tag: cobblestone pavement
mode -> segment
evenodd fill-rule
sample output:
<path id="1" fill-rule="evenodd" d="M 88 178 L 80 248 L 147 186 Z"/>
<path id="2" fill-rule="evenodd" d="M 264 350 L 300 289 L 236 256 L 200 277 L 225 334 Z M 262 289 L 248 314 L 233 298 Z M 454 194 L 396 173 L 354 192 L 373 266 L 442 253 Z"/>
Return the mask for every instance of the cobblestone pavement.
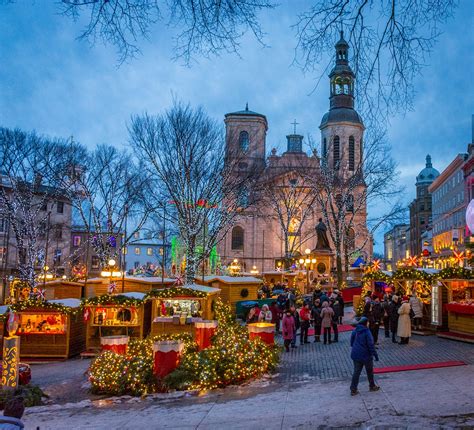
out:
<path id="1" fill-rule="evenodd" d="M 311 343 L 300 346 L 298 337 L 297 348 L 287 353 L 283 352 L 278 376 L 274 379 L 280 382 L 294 382 L 305 381 L 316 378 L 322 380 L 338 378 L 351 378 L 353 365 L 350 356 L 350 339 L 351 331 L 339 334 L 339 342 L 328 345 L 322 343 L 313 343 L 314 337 L 310 338 Z M 375 363 L 375 367 L 381 367 L 429 363 L 456 360 L 464 361 L 468 364 L 474 364 L 474 346 L 470 344 L 439 338 L 435 336 L 422 336 L 414 335 L 407 346 L 392 343 L 390 339 L 385 338 L 383 330 L 380 330 L 378 352 L 380 361 Z"/>

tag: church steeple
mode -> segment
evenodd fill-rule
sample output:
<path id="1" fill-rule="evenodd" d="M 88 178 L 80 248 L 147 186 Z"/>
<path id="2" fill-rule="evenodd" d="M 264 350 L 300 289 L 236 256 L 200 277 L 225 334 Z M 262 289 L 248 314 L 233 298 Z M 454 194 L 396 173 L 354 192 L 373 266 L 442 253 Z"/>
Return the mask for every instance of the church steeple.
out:
<path id="1" fill-rule="evenodd" d="M 335 66 L 332 70 L 329 76 L 330 80 L 330 109 L 341 108 L 354 108 L 354 86 L 355 76 L 349 65 L 348 55 L 349 47 L 343 35 L 343 31 L 341 31 L 340 40 L 335 44 L 336 57 Z"/>

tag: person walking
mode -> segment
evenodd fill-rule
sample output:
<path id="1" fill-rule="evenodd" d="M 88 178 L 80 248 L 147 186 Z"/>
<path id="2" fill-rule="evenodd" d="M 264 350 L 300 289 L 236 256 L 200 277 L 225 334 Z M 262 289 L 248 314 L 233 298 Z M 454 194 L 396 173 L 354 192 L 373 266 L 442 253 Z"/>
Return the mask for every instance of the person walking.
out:
<path id="1" fill-rule="evenodd" d="M 314 331 L 314 335 L 315 337 L 314 342 L 320 342 L 321 330 L 321 325 L 322 321 L 321 314 L 321 309 L 320 300 L 315 298 L 314 303 L 314 304 L 311 311 L 311 315 L 313 323 Z"/>
<path id="2" fill-rule="evenodd" d="M 289 309 L 285 311 L 282 321 L 282 331 L 284 342 L 286 352 L 289 352 L 289 348 L 295 336 L 296 331 L 296 327 L 294 317 Z"/>
<path id="3" fill-rule="evenodd" d="M 342 322 L 344 315 L 344 304 L 345 306 L 344 300 L 342 294 L 339 290 L 336 290 L 337 294 L 337 296 L 336 300 L 339 304 L 339 315 L 338 320 L 339 324 L 342 324 Z"/>
<path id="4" fill-rule="evenodd" d="M 321 319 L 322 317 L 322 328 L 324 331 L 324 344 L 331 344 L 331 331 L 332 319 L 334 315 L 334 311 L 333 310 L 329 305 L 328 301 L 324 301 L 322 304 Z"/>
<path id="5" fill-rule="evenodd" d="M 380 325 L 383 316 L 383 312 L 379 296 L 375 295 L 373 297 L 373 301 L 371 304 L 371 315 L 369 327 L 371 331 L 374 340 L 374 344 L 377 345 L 378 343 L 378 337 Z"/>
<path id="6" fill-rule="evenodd" d="M 381 388 L 375 384 L 373 369 L 373 360 L 378 361 L 379 359 L 377 352 L 375 348 L 373 338 L 371 333 L 367 326 L 369 320 L 365 317 L 361 317 L 356 327 L 352 332 L 351 337 L 351 359 L 353 360 L 354 370 L 351 383 L 350 390 L 352 396 L 359 394 L 358 387 L 361 372 L 364 367 L 366 371 L 369 382 L 369 387 L 370 391 L 377 391 Z"/>
<path id="7" fill-rule="evenodd" d="M 392 342 L 397 344 L 396 335 L 398 328 L 398 321 L 399 317 L 398 310 L 400 306 L 399 302 L 399 298 L 397 295 L 393 295 L 391 301 L 389 305 L 389 321 L 390 329 L 392 336 Z"/>
<path id="8" fill-rule="evenodd" d="M 275 329 L 276 333 L 280 333 L 280 322 L 282 317 L 280 308 L 278 306 L 276 301 L 272 301 L 270 305 L 269 309 L 272 315 L 272 319 L 271 322 L 275 325 Z"/>
<path id="9" fill-rule="evenodd" d="M 413 312 L 413 324 L 414 330 L 421 330 L 422 328 L 423 310 L 423 304 L 421 300 L 417 297 L 416 292 L 413 292 L 412 296 L 410 298 L 409 303 Z"/>
<path id="10" fill-rule="evenodd" d="M 334 310 L 334 314 L 332 318 L 331 325 L 334 334 L 334 338 L 333 340 L 334 342 L 338 342 L 338 333 L 339 313 L 340 315 L 339 306 L 339 302 L 336 301 L 337 295 L 335 298 L 331 298 L 330 301 L 330 307 Z"/>
<path id="11" fill-rule="evenodd" d="M 411 308 L 410 306 L 408 297 L 404 296 L 402 299 L 402 303 L 398 311 L 399 316 L 397 330 L 397 334 L 401 339 L 399 344 L 408 344 L 411 336 L 411 327 L 410 312 Z"/>
<path id="12" fill-rule="evenodd" d="M 390 338 L 390 307 L 390 298 L 388 294 L 385 294 L 383 300 L 382 304 L 381 302 L 383 316 L 382 317 L 383 324 L 384 326 L 385 338 Z"/>
<path id="13" fill-rule="evenodd" d="M 309 343 L 308 338 L 308 331 L 310 326 L 310 322 L 311 312 L 309 307 L 309 303 L 304 303 L 303 307 L 301 309 L 299 314 L 300 318 L 300 345 Z"/>
<path id="14" fill-rule="evenodd" d="M 272 321 L 272 313 L 269 309 L 269 306 L 266 304 L 265 303 L 262 307 L 262 309 L 258 317 L 258 321 L 260 322 L 264 322 L 271 323 Z"/>
<path id="15" fill-rule="evenodd" d="M 299 314 L 296 309 L 294 305 L 289 308 L 295 322 L 295 329 L 293 334 L 293 338 L 291 343 L 291 347 L 293 348 L 297 348 L 296 344 L 297 332 L 297 331 L 300 327 L 300 321 Z"/>

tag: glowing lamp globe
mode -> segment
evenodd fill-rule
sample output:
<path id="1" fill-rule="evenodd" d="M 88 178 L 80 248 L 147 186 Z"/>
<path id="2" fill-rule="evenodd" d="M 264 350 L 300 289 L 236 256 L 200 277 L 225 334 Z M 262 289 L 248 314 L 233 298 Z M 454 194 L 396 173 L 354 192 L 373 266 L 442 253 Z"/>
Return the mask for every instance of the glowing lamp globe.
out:
<path id="1" fill-rule="evenodd" d="M 108 265 L 112 267 L 116 265 L 116 261 L 115 260 L 111 258 L 110 260 L 109 258 Z"/>
<path id="2" fill-rule="evenodd" d="M 472 199 L 469 204 L 466 210 L 466 223 L 472 235 L 474 232 L 474 199 Z"/>

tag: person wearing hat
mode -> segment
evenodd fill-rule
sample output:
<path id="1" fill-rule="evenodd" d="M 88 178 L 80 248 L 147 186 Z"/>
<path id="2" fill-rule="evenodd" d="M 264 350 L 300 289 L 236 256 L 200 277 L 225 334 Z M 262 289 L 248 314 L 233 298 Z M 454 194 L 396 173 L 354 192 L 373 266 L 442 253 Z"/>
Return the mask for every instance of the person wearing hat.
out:
<path id="1" fill-rule="evenodd" d="M 397 336 L 401 337 L 400 344 L 408 344 L 411 336 L 411 324 L 410 313 L 411 307 L 409 302 L 409 298 L 406 296 L 402 296 L 402 303 L 398 311 L 399 318 L 398 319 Z"/>
<path id="2" fill-rule="evenodd" d="M 381 388 L 375 384 L 373 369 L 373 360 L 378 361 L 379 359 L 374 343 L 373 337 L 367 326 L 368 324 L 368 320 L 365 316 L 361 317 L 351 335 L 351 358 L 354 364 L 354 370 L 350 387 L 351 395 L 355 395 L 359 394 L 358 387 L 359 379 L 363 368 L 365 367 L 369 383 L 369 387 L 370 391 L 377 391 Z"/>

